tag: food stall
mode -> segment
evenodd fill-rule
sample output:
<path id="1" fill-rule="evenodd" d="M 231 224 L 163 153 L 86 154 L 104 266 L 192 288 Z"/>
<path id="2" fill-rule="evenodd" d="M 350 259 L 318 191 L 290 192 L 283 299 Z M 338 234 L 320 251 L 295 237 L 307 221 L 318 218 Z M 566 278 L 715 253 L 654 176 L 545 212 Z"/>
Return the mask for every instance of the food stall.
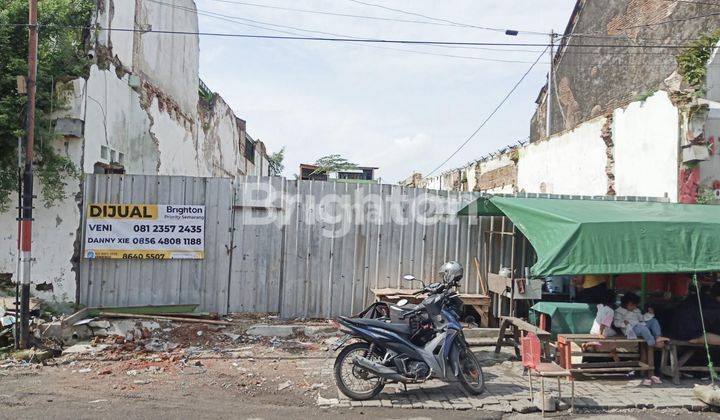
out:
<path id="1" fill-rule="evenodd" d="M 522 278 L 524 283 L 549 276 L 607 275 L 612 279 L 609 286 L 637 290 L 645 302 L 649 296 L 649 283 L 656 295 L 671 297 L 681 292 L 686 293 L 689 279 L 697 273 L 720 272 L 720 206 L 674 204 L 655 201 L 633 201 L 609 197 L 573 199 L 569 196 L 539 195 L 483 196 L 460 210 L 459 215 L 478 216 L 506 216 L 530 243 L 537 257 L 535 263 L 522 275 L 512 272 L 512 288 L 519 284 L 515 277 Z M 570 305 L 553 305 L 543 302 L 536 312 L 557 314 L 559 320 L 567 316 L 562 311 L 584 310 Z M 587 305 L 585 319 L 593 319 L 593 305 Z M 560 327 L 550 322 L 549 328 Z M 564 331 L 551 331 L 556 334 Z"/>

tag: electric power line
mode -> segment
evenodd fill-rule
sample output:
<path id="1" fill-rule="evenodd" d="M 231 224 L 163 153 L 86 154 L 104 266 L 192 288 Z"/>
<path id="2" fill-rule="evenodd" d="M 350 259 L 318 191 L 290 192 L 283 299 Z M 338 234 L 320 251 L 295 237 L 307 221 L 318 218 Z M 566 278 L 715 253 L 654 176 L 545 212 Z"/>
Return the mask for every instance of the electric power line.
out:
<path id="1" fill-rule="evenodd" d="M 360 15 L 344 13 L 331 12 L 319 10 L 294 8 L 268 5 L 237 0 L 207 0 L 216 2 L 248 6 L 262 8 L 312 14 L 327 15 L 332 16 L 352 18 L 403 23 L 407 23 L 454 27 L 466 27 L 463 25 L 439 22 L 426 21 L 391 18 L 374 16 Z M 490 28 L 474 27 L 478 29 L 499 30 L 496 28 Z"/>
<path id="2" fill-rule="evenodd" d="M 160 5 L 193 13 L 204 16 L 234 23 L 245 26 L 281 33 L 292 35 L 301 35 L 296 32 L 292 32 L 260 26 L 265 25 L 297 31 L 348 38 L 359 38 L 354 36 L 321 31 L 312 30 L 260 21 L 240 17 L 205 11 L 184 6 L 170 4 L 155 0 L 147 0 Z M 481 57 L 448 54 L 425 51 L 412 50 L 372 45 L 367 45 L 367 47 L 411 53 L 425 55 L 438 56 L 450 58 L 469 59 L 490 62 L 529 64 L 533 61 L 528 61 Z M 251 24 L 240 22 L 238 20 L 255 23 Z"/>
<path id="3" fill-rule="evenodd" d="M 429 177 L 441 168 L 471 141 L 477 134 L 490 120 L 500 109 L 538 63 L 547 50 L 547 47 L 537 58 L 529 68 L 515 84 L 494 109 L 482 122 L 479 126 L 456 150 L 434 169 L 425 176 Z"/>
<path id="4" fill-rule="evenodd" d="M 493 42 L 449 41 L 421 40 L 388 39 L 374 38 L 344 38 L 297 36 L 280 36 L 256 34 L 232 33 L 197 31 L 163 30 L 128 28 L 106 28 L 98 26 L 81 26 L 46 24 L 38 27 L 50 27 L 81 30 L 93 30 L 111 32 L 122 32 L 166 34 L 200 36 L 208 36 L 257 39 L 282 40 L 291 40 L 325 42 L 364 43 L 379 44 L 400 44 L 441 46 L 445 45 L 474 46 L 496 46 L 519 47 L 546 47 L 550 44 L 540 43 L 515 43 Z M 578 48 L 622 48 L 681 49 L 686 48 L 686 45 L 676 44 L 632 44 L 628 45 L 612 44 L 585 44 L 581 45 L 567 45 L 567 47 Z M 27 27 L 29 24 L 0 24 L 2 26 Z"/>
<path id="5" fill-rule="evenodd" d="M 304 32 L 348 38 L 360 39 L 361 37 L 351 35 L 307 29 L 297 27 L 266 22 L 209 11 L 165 3 L 155 0 L 147 0 L 152 2 L 173 8 L 177 8 L 209 17 L 252 27 L 293 35 L 300 35 L 300 34 L 252 25 L 245 24 L 236 21 L 239 20 L 264 25 Z M 525 61 L 471 56 L 455 55 L 413 50 L 379 47 L 375 48 L 379 48 L 397 51 L 453 58 L 469 59 L 496 62 L 531 64 L 533 61 Z M 437 47 L 471 49 L 498 52 L 526 52 L 536 54 L 542 50 L 504 49 L 462 46 L 444 45 L 440 45 Z M 603 52 L 607 55 L 613 54 L 630 55 L 659 55 L 676 56 L 671 53 L 645 51 L 647 52 L 632 52 L 625 51 L 621 52 Z M 573 52 L 572 54 L 598 54 L 595 52 Z"/>
<path id="6" fill-rule="evenodd" d="M 508 29 L 490 27 L 486 27 L 469 24 L 441 18 L 437 18 L 422 14 L 401 9 L 393 8 L 378 4 L 370 3 L 358 0 L 347 0 L 349 1 L 358 4 L 379 8 L 391 11 L 423 18 L 439 22 L 447 23 L 455 26 L 478 29 L 507 33 Z M 522 34 L 550 36 L 550 33 L 531 31 L 512 31 Z"/>

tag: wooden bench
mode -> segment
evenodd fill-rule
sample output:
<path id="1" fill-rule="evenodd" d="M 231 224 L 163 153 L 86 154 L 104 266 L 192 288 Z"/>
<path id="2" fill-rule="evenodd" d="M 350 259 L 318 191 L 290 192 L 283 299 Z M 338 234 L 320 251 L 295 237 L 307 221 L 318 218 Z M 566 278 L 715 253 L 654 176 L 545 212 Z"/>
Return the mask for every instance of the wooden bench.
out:
<path id="1" fill-rule="evenodd" d="M 616 375 L 633 371 L 646 371 L 648 377 L 652 376 L 654 368 L 654 347 L 650 347 L 643 339 L 628 339 L 622 336 L 603 338 L 593 334 L 559 334 L 557 338 L 557 357 L 559 365 L 575 374 L 590 374 L 594 376 L 609 375 Z M 572 356 L 606 358 L 611 358 L 615 353 L 583 351 L 582 345 L 591 342 L 598 342 L 604 344 L 612 344 L 622 347 L 630 347 L 639 349 L 633 352 L 617 352 L 617 356 L 628 360 L 601 362 L 589 362 L 573 363 Z M 573 345 L 577 346 L 579 350 L 573 350 Z"/>
<path id="2" fill-rule="evenodd" d="M 500 353 L 502 346 L 510 346 L 514 347 L 517 359 L 521 357 L 520 348 L 520 339 L 523 334 L 531 332 L 537 336 L 542 345 L 545 357 L 547 358 L 549 342 L 551 335 L 550 333 L 520 318 L 507 316 L 500 316 L 501 323 L 497 343 L 495 349 L 495 353 Z M 508 337 L 506 329 L 511 328 L 512 334 Z"/>
<path id="3" fill-rule="evenodd" d="M 704 365 L 687 365 L 693 355 L 699 352 L 705 356 L 705 347 L 704 343 L 691 343 L 686 341 L 676 340 L 671 340 L 662 351 L 660 364 L 662 374 L 672 378 L 673 384 L 677 385 L 680 381 L 681 372 L 709 372 L 706 356 L 703 360 Z M 709 346 L 717 350 L 720 346 L 714 345 Z M 715 367 L 714 370 L 720 373 L 720 367 Z"/>
<path id="4" fill-rule="evenodd" d="M 466 294 L 460 293 L 458 296 L 464 305 L 470 306 L 480 315 L 480 327 L 489 327 L 489 311 L 491 300 L 489 296 L 481 294 Z M 390 302 L 396 302 L 401 299 L 406 299 L 412 303 L 418 303 L 424 299 L 426 295 L 417 296 L 413 294 L 419 290 L 415 289 L 381 288 L 383 289 L 371 289 L 372 293 L 376 296 L 376 300 Z"/>

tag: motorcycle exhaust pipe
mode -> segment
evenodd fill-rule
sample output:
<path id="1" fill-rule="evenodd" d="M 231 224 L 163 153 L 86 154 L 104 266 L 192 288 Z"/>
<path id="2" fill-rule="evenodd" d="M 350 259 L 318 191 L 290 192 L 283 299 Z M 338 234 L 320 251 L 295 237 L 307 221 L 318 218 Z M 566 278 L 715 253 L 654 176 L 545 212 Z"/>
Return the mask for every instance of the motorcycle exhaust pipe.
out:
<path id="1" fill-rule="evenodd" d="M 412 379 L 401 375 L 399 373 L 392 369 L 370 360 L 366 358 L 359 357 L 354 359 L 354 363 L 359 366 L 369 371 L 379 377 L 387 380 L 406 383 L 412 381 Z"/>

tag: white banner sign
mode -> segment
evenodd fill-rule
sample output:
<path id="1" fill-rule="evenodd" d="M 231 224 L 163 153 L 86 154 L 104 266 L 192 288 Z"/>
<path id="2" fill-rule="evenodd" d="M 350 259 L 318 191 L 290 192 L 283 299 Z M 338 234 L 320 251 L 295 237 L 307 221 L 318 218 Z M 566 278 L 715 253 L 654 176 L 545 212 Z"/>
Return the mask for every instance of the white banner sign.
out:
<path id="1" fill-rule="evenodd" d="M 204 253 L 205 206 L 197 205 L 131 204 L 89 204 L 87 211 L 85 231 L 84 254 L 85 258 L 138 259 L 203 259 Z"/>

